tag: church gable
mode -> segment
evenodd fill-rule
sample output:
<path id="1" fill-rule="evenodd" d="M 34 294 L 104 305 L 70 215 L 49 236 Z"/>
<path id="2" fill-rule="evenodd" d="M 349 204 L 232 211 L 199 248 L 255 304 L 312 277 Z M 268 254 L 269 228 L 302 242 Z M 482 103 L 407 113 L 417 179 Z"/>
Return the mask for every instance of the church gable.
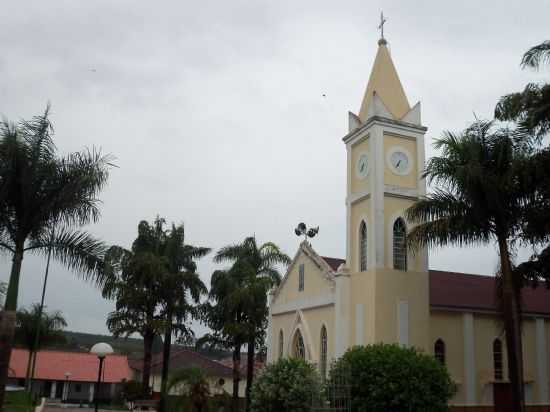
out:
<path id="1" fill-rule="evenodd" d="M 319 256 L 307 242 L 302 242 L 279 287 L 274 291 L 273 298 L 273 304 L 284 304 L 290 302 L 302 300 L 309 300 L 323 297 L 333 294 L 334 290 L 334 269 L 323 258 Z"/>

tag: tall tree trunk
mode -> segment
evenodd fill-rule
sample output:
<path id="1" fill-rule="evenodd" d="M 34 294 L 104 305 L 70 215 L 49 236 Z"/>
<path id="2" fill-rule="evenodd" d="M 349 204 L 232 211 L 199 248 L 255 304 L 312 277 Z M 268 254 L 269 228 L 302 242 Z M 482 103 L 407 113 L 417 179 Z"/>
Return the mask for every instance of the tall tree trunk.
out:
<path id="1" fill-rule="evenodd" d="M 500 256 L 502 276 L 502 312 L 506 341 L 509 378 L 511 383 L 512 393 L 513 410 L 517 412 L 525 412 L 524 397 L 523 356 L 522 346 L 521 325 L 520 286 L 513 276 L 507 241 L 504 236 L 499 236 L 498 240 Z"/>
<path id="2" fill-rule="evenodd" d="M 167 324 L 164 335 L 163 354 L 162 376 L 161 379 L 161 390 L 159 408 L 159 412 L 166 412 L 167 383 L 169 370 L 170 354 L 171 349 L 172 327 L 172 314 L 170 309 L 167 314 Z"/>
<path id="3" fill-rule="evenodd" d="M 240 375 L 241 353 L 241 343 L 236 343 L 233 353 L 233 412 L 239 412 L 239 389 Z"/>
<path id="4" fill-rule="evenodd" d="M 247 369 L 246 392 L 246 411 L 248 412 L 250 409 L 250 399 L 251 389 L 253 381 L 254 375 L 255 351 L 255 338 L 253 337 L 248 341 L 247 358 Z"/>
<path id="5" fill-rule="evenodd" d="M 5 386 L 7 382 L 9 365 L 13 344 L 17 303 L 19 281 L 23 256 L 24 239 L 16 243 L 16 248 L 13 257 L 9 284 L 6 298 L 4 311 L 0 313 L 0 348 L 3 348 L 0 351 L 0 412 L 4 410 L 4 404 Z"/>
<path id="6" fill-rule="evenodd" d="M 143 369 L 142 374 L 142 396 L 147 400 L 150 396 L 150 390 L 149 388 L 151 371 L 152 355 L 152 349 L 155 333 L 149 330 L 146 330 L 143 337 L 144 347 Z"/>
<path id="7" fill-rule="evenodd" d="M 27 391 L 30 391 L 30 383 L 31 369 L 31 365 L 33 361 L 33 356 L 34 350 L 33 352 L 32 347 L 28 347 L 28 359 L 26 373 L 25 383 L 25 387 Z"/>

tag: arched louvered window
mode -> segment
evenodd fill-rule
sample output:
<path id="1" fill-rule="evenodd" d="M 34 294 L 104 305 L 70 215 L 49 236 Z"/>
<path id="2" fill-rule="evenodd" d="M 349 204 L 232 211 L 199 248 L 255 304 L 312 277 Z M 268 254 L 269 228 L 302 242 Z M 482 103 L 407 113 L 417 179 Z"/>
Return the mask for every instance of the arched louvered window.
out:
<path id="1" fill-rule="evenodd" d="M 281 330 L 279 334 L 279 359 L 281 359 L 283 358 L 284 350 L 284 340 L 283 331 Z"/>
<path id="2" fill-rule="evenodd" d="M 502 343 L 500 339 L 496 338 L 493 343 L 493 356 L 494 376 L 495 381 L 501 381 L 503 378 L 503 360 Z"/>
<path id="3" fill-rule="evenodd" d="M 406 226 L 404 221 L 402 218 L 398 218 L 394 223 L 393 228 L 393 263 L 394 269 L 405 271 L 407 270 L 407 257 L 406 234 Z"/>
<path id="4" fill-rule="evenodd" d="M 360 227 L 360 271 L 366 271 L 367 269 L 367 227 L 364 221 L 362 221 Z"/>
<path id="5" fill-rule="evenodd" d="M 304 359 L 305 359 L 305 347 L 303 338 L 301 333 L 300 330 L 297 330 L 295 335 L 293 344 L 294 348 L 294 352 L 293 354 L 295 358 Z"/>
<path id="6" fill-rule="evenodd" d="M 445 344 L 443 340 L 439 339 L 435 342 L 434 347 L 434 356 L 441 364 L 445 365 Z"/>
<path id="7" fill-rule="evenodd" d="M 305 269 L 304 264 L 300 264 L 299 267 L 299 291 L 303 291 L 304 290 L 305 278 Z"/>
<path id="8" fill-rule="evenodd" d="M 325 380 L 326 377 L 327 365 L 328 339 L 326 327 L 323 325 L 321 329 L 320 338 L 320 372 L 322 380 Z"/>

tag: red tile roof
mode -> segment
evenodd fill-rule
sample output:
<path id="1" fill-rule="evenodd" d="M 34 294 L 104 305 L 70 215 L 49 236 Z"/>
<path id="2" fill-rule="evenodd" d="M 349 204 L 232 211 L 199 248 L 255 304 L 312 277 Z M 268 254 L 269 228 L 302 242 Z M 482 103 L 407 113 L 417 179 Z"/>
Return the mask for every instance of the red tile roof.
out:
<path id="1" fill-rule="evenodd" d="M 495 311 L 497 307 L 495 295 L 495 277 L 444 271 L 430 270 L 429 274 L 430 284 L 430 305 L 433 307 L 442 307 L 463 310 L 472 310 Z M 550 291 L 543 285 L 536 288 L 527 287 L 522 290 L 523 313 L 540 314 L 550 314 Z"/>
<path id="2" fill-rule="evenodd" d="M 202 369 L 208 376 L 231 376 L 232 370 L 219 362 L 214 361 L 192 350 L 184 348 L 173 348 L 171 349 L 170 364 L 170 370 L 173 371 L 180 369 L 193 367 Z M 163 359 L 162 358 L 162 353 L 152 355 L 152 372 L 160 374 L 162 370 Z M 136 370 L 141 371 L 143 367 L 143 360 L 141 359 L 131 361 L 131 367 Z"/>
<path id="3" fill-rule="evenodd" d="M 246 376 L 247 372 L 247 361 L 248 357 L 247 353 L 242 353 L 241 356 L 240 366 L 240 370 L 241 376 Z M 255 377 L 265 366 L 265 363 L 256 357 L 254 364 L 254 373 Z M 232 370 L 233 365 L 233 361 L 232 357 L 227 357 L 220 360 L 219 362 Z"/>
<path id="4" fill-rule="evenodd" d="M 69 381 L 95 382 L 97 379 L 99 364 L 97 356 L 89 353 L 56 351 L 44 350 L 38 352 L 35 374 L 36 379 L 51 380 L 66 380 L 65 372 L 71 373 Z M 102 381 L 108 383 L 117 383 L 123 380 L 130 380 L 132 377 L 127 358 L 125 355 L 118 355 L 114 354 L 106 357 L 104 364 Z M 15 348 L 12 352 L 9 367 L 10 368 L 9 377 L 21 378 L 25 378 L 29 354 L 26 349 Z"/>
<path id="5" fill-rule="evenodd" d="M 430 304 L 431 308 L 444 308 L 462 310 L 496 311 L 497 307 L 495 296 L 495 278 L 491 276 L 434 270 L 429 271 Z M 524 288 L 522 292 L 523 313 L 550 315 L 550 291 L 542 284 L 537 288 Z M 334 271 L 346 260 L 336 258 L 321 257 Z"/>

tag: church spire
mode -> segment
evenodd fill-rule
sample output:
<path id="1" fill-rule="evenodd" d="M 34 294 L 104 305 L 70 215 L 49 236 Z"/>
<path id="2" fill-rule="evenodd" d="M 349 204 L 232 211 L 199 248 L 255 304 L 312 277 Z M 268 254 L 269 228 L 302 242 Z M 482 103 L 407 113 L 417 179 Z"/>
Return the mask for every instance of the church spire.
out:
<path id="1" fill-rule="evenodd" d="M 411 109 L 403 88 L 387 47 L 387 42 L 383 35 L 384 24 L 386 21 L 382 13 L 379 29 L 381 30 L 381 37 L 378 42 L 378 49 L 374 63 L 360 109 L 359 118 L 364 123 L 371 115 L 373 109 L 369 110 L 374 103 L 373 101 L 376 95 L 393 118 L 398 120 L 403 118 Z"/>

